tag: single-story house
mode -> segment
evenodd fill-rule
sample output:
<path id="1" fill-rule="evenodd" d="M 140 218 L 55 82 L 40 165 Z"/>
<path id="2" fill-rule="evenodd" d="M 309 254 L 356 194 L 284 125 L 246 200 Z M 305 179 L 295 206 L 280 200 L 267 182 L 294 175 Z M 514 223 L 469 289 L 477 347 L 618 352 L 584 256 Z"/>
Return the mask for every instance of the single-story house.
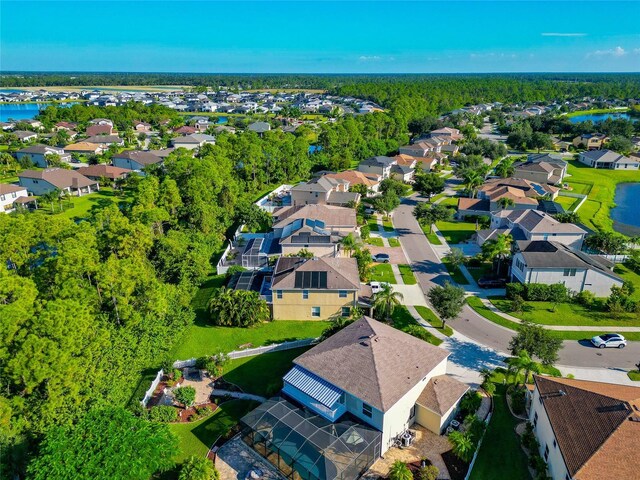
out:
<path id="1" fill-rule="evenodd" d="M 126 178 L 132 170 L 104 164 L 96 164 L 78 168 L 77 172 L 92 180 L 99 181 L 106 178 L 112 182 L 118 179 Z"/>
<path id="2" fill-rule="evenodd" d="M 172 139 L 172 146 L 175 148 L 184 148 L 192 150 L 200 147 L 206 144 L 215 144 L 215 137 L 210 135 L 204 134 L 200 134 L 196 133 L 194 134 L 188 135 Z"/>
<path id="3" fill-rule="evenodd" d="M 534 241 L 516 241 L 516 252 L 513 256 L 511 268 L 511 281 L 523 283 L 562 284 L 575 293 L 589 291 L 598 297 L 608 297 L 612 286 L 622 287 L 624 281 L 613 272 L 613 264 L 602 257 L 585 253 L 554 241 L 538 240 Z"/>
<path id="4" fill-rule="evenodd" d="M 263 122 L 259 121 L 261 122 L 255 122 L 248 125 L 247 129 L 250 131 L 257 132 L 255 133 L 262 134 L 271 130 L 271 125 L 267 122 Z"/>
<path id="5" fill-rule="evenodd" d="M 317 480 L 356 480 L 405 433 L 416 423 L 439 435 L 456 413 L 461 398 L 468 390 L 468 386 L 446 375 L 448 352 L 383 323 L 367 317 L 362 317 L 296 358 L 293 367 L 283 378 L 284 385 L 281 396 L 268 401 L 241 419 L 243 440 L 283 471 L 292 469 L 298 474 L 294 477 Z M 304 461 L 310 458 L 318 461 Z"/>
<path id="6" fill-rule="evenodd" d="M 97 181 L 88 178 L 76 171 L 58 168 L 49 168 L 41 171 L 26 170 L 18 174 L 20 186 L 24 187 L 29 192 L 35 195 L 42 195 L 50 192 L 56 189 L 69 192 L 70 194 L 80 196 L 99 190 L 99 185 Z"/>
<path id="7" fill-rule="evenodd" d="M 106 135 L 111 136 L 114 132 L 113 125 L 107 124 L 94 124 L 88 126 L 86 130 L 85 134 L 89 137 L 100 135 Z"/>
<path id="8" fill-rule="evenodd" d="M 529 397 L 529 420 L 533 426 L 534 434 L 539 444 L 539 453 L 547 464 L 549 477 L 554 480 L 588 480 L 603 479 L 630 480 L 638 478 L 638 469 L 633 459 L 640 449 L 640 388 L 635 386 L 535 375 L 533 388 Z"/>
<path id="9" fill-rule="evenodd" d="M 49 166 L 49 162 L 47 160 L 47 156 L 58 155 L 61 161 L 67 162 L 71 162 L 71 156 L 69 153 L 65 153 L 64 149 L 45 145 L 33 145 L 17 151 L 15 154 L 17 159 L 21 160 L 26 157 L 30 159 L 34 166 L 42 168 L 45 168 Z"/>
<path id="10" fill-rule="evenodd" d="M 18 140 L 22 142 L 26 142 L 31 141 L 37 139 L 37 133 L 30 131 L 25 131 L 17 130 L 12 132 L 10 132 L 18 138 Z"/>
<path id="11" fill-rule="evenodd" d="M 109 146 L 112 145 L 124 146 L 124 140 L 117 135 L 95 135 L 84 139 L 84 142 L 103 145 Z"/>
<path id="12" fill-rule="evenodd" d="M 112 155 L 112 162 L 113 166 L 123 169 L 138 171 L 142 170 L 148 166 L 162 163 L 165 159 L 149 151 L 135 150 L 128 150 Z"/>
<path id="13" fill-rule="evenodd" d="M 619 170 L 638 170 L 640 167 L 640 162 L 636 159 L 630 158 L 607 149 L 597 150 L 581 152 L 579 155 L 579 161 L 584 164 L 594 168 L 601 168 Z"/>
<path id="14" fill-rule="evenodd" d="M 102 153 L 106 150 L 106 146 L 101 144 L 91 143 L 83 141 L 76 143 L 70 144 L 64 147 L 65 152 L 70 153 L 76 153 L 88 155 L 98 155 Z"/>
<path id="15" fill-rule="evenodd" d="M 133 127 L 136 132 L 143 133 L 147 133 L 152 131 L 152 125 L 148 123 L 140 121 L 136 121 L 133 123 Z"/>

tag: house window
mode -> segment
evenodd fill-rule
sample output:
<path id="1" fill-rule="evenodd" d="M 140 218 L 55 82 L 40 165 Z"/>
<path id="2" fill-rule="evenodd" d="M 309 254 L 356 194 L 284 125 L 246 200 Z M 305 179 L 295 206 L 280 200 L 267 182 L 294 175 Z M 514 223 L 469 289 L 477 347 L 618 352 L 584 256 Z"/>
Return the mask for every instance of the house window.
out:
<path id="1" fill-rule="evenodd" d="M 282 290 L 278 290 L 277 289 L 276 294 L 277 299 L 281 299 L 283 298 L 283 294 Z"/>
<path id="2" fill-rule="evenodd" d="M 340 290 L 339 293 L 339 298 L 347 298 L 347 291 L 343 290 Z"/>
<path id="3" fill-rule="evenodd" d="M 342 307 L 341 310 L 341 316 L 344 317 L 349 317 L 349 316 L 351 312 L 350 307 Z"/>
<path id="4" fill-rule="evenodd" d="M 17 193 L 15 192 L 12 193 L 12 198 L 17 198 Z"/>
<path id="5" fill-rule="evenodd" d="M 536 412 L 535 412 L 533 424 L 535 428 L 537 425 L 538 417 L 538 413 Z"/>
<path id="6" fill-rule="evenodd" d="M 557 443 L 555 437 L 553 440 L 553 447 L 555 448 L 557 447 Z"/>
<path id="7" fill-rule="evenodd" d="M 311 310 L 311 316 L 314 317 L 320 317 L 321 313 L 321 308 L 319 307 L 312 307 Z"/>
<path id="8" fill-rule="evenodd" d="M 524 271 L 525 266 L 523 262 L 521 260 L 517 259 L 516 262 L 516 268 L 521 271 Z"/>
<path id="9" fill-rule="evenodd" d="M 308 299 L 309 297 L 309 291 L 307 290 L 303 290 L 302 296 L 304 300 Z"/>
<path id="10" fill-rule="evenodd" d="M 574 268 L 570 269 L 564 269 L 563 276 L 576 276 L 576 269 Z"/>
<path id="11" fill-rule="evenodd" d="M 362 406 L 362 414 L 366 416 L 367 417 L 372 418 L 372 407 L 369 405 L 365 403 L 363 403 Z"/>
<path id="12" fill-rule="evenodd" d="M 548 445 L 545 445 L 544 458 L 546 462 L 548 459 L 549 453 L 549 449 Z"/>

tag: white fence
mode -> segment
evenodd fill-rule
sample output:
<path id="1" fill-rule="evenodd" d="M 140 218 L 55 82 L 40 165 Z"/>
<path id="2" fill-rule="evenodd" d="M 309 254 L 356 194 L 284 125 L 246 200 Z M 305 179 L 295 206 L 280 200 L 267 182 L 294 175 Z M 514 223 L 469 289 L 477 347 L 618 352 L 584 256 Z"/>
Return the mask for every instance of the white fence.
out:
<path id="1" fill-rule="evenodd" d="M 289 191 L 294 186 L 290 185 L 283 184 L 254 203 L 262 209 L 272 214 L 279 206 L 271 204 L 270 198 L 275 195 L 283 194 Z"/>
<path id="2" fill-rule="evenodd" d="M 259 355 L 265 353 L 294 349 L 312 345 L 319 342 L 319 338 L 307 338 L 309 339 L 304 339 L 286 342 L 249 349 L 229 352 L 227 355 L 231 359 L 236 359 Z M 181 360 L 174 362 L 173 367 L 176 368 L 193 367 L 196 363 L 197 358 L 193 358 L 186 360 Z"/>
<path id="3" fill-rule="evenodd" d="M 598 255 L 596 256 L 601 257 L 615 264 L 624 263 L 629 257 L 629 255 L 609 255 L 605 254 L 603 255 Z"/>
<path id="4" fill-rule="evenodd" d="M 477 447 L 464 480 L 469 480 L 476 460 L 486 433 L 486 427 L 482 437 L 478 443 Z M 493 413 L 491 410 L 485 420 L 485 425 L 488 427 L 490 421 Z M 492 411 L 493 409 L 493 397 L 492 400 Z"/>
<path id="5" fill-rule="evenodd" d="M 154 392 L 164 373 L 162 369 L 160 369 L 157 373 L 156 377 L 153 382 L 152 382 L 150 387 L 146 392 L 144 397 L 141 403 L 144 407 L 146 407 L 148 402 L 152 397 Z"/>
<path id="6" fill-rule="evenodd" d="M 572 198 L 576 198 L 581 199 L 581 200 L 572 211 L 575 212 L 584 204 L 588 197 L 587 195 L 569 192 L 563 191 L 559 192 L 559 196 L 563 196 Z"/>

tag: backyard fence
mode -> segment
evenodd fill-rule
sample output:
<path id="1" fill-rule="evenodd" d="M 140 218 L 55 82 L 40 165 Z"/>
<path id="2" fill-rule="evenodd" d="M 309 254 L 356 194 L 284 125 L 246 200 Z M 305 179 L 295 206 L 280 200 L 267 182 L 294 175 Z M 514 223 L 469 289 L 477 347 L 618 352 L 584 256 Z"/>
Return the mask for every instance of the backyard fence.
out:
<path id="1" fill-rule="evenodd" d="M 146 407 L 148 402 L 152 397 L 154 393 L 157 386 L 162 378 L 164 373 L 162 369 L 160 369 L 157 373 L 157 374 L 150 387 L 145 393 L 145 395 L 141 402 L 141 404 L 145 407 Z"/>
<path id="2" fill-rule="evenodd" d="M 249 349 L 229 352 L 227 355 L 230 359 L 236 359 L 259 355 L 261 354 L 298 348 L 312 345 L 319 342 L 319 338 L 310 338 L 304 339 L 275 344 Z M 193 358 L 186 360 L 179 360 L 173 363 L 173 367 L 178 368 L 193 367 L 196 363 L 197 358 Z"/>
<path id="3" fill-rule="evenodd" d="M 596 256 L 601 257 L 615 264 L 624 263 L 629 257 L 629 255 L 615 255 L 601 254 L 603 255 L 598 255 Z"/>
<path id="4" fill-rule="evenodd" d="M 216 270 L 218 275 L 220 275 L 226 273 L 229 267 L 225 265 L 228 254 L 231 251 L 232 245 L 230 241 L 229 243 L 224 251 L 217 264 Z"/>
<path id="5" fill-rule="evenodd" d="M 563 191 L 559 192 L 559 196 L 562 196 L 572 198 L 580 199 L 579 203 L 574 207 L 571 211 L 575 212 L 584 204 L 587 199 L 587 195 L 569 192 Z"/>
<path id="6" fill-rule="evenodd" d="M 490 396 L 491 402 L 491 410 L 485 419 L 484 422 L 486 426 L 485 431 L 484 431 L 475 451 L 472 460 L 470 464 L 466 475 L 464 480 L 469 480 L 476 460 L 486 433 L 486 428 L 488 428 L 493 412 L 494 404 L 494 398 Z"/>

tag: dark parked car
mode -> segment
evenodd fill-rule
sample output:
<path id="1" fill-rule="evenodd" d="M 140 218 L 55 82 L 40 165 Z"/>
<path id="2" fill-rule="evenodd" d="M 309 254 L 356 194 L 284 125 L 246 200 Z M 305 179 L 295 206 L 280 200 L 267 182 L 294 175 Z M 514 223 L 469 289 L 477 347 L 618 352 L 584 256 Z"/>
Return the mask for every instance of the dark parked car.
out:
<path id="1" fill-rule="evenodd" d="M 504 288 L 506 284 L 506 280 L 502 278 L 488 277 L 482 277 L 477 281 L 479 288 Z"/>

